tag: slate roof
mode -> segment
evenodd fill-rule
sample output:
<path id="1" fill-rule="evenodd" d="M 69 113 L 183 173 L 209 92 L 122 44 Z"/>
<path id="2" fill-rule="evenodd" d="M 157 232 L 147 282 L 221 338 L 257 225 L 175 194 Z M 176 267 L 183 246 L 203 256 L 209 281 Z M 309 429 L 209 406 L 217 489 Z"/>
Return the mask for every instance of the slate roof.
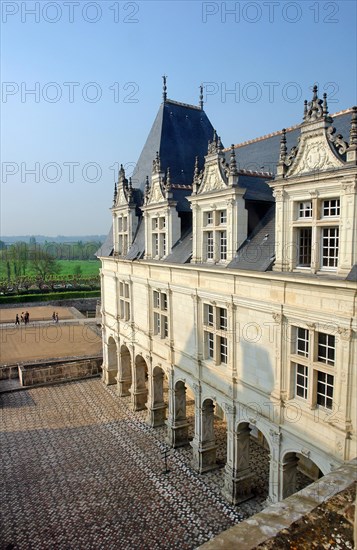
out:
<path id="1" fill-rule="evenodd" d="M 263 170 L 275 174 L 279 156 L 280 147 L 281 131 L 279 131 L 259 138 L 235 145 L 236 159 L 238 169 L 252 170 L 255 171 Z M 336 133 L 342 134 L 343 138 L 348 141 L 350 128 L 350 124 L 352 113 L 352 108 L 330 116 L 334 119 L 332 124 L 336 129 Z M 292 147 L 297 145 L 301 124 L 286 129 L 287 147 L 289 151 Z M 226 161 L 229 162 L 230 154 L 230 149 L 225 150 Z"/>
<path id="2" fill-rule="evenodd" d="M 207 145 L 213 134 L 213 127 L 204 111 L 197 107 L 169 100 L 161 105 L 132 176 L 133 186 L 143 190 L 146 178 L 152 171 L 152 162 L 158 150 L 163 172 L 169 167 L 173 186 L 174 199 L 178 201 L 177 210 L 182 211 L 190 211 L 189 204 L 185 197 L 190 194 L 190 186 L 192 182 L 195 157 L 199 157 L 200 169 L 202 169 L 204 157 L 207 153 Z M 272 191 L 266 182 L 266 178 L 254 174 L 250 175 L 243 171 L 268 172 L 275 175 L 280 151 L 281 130 L 266 136 L 235 145 L 237 166 L 239 171 L 239 185 L 246 189 L 244 196 L 245 200 L 266 201 L 273 201 Z M 274 248 L 274 206 L 267 213 L 239 250 L 237 255 L 227 267 L 239 269 L 265 271 L 271 268 Z M 186 263 L 190 259 L 192 252 L 192 233 L 186 235 L 172 248 L 172 253 L 162 260 L 166 263 Z M 341 134 L 348 141 L 352 112 L 352 108 L 332 115 L 336 132 Z M 140 223 L 135 241 L 126 258 L 135 259 L 143 257 L 145 245 L 144 232 L 144 224 Z M 301 123 L 286 130 L 287 147 L 288 151 L 297 144 L 300 133 Z M 113 249 L 112 230 L 97 254 L 99 256 L 111 256 Z M 230 161 L 230 149 L 225 149 L 226 163 Z M 356 277 L 356 271 L 352 271 L 349 278 Z M 179 189 L 180 184 L 188 187 Z"/>
<path id="3" fill-rule="evenodd" d="M 198 107 L 177 102 L 168 99 L 161 105 L 132 175 L 132 185 L 143 190 L 147 176 L 151 177 L 152 169 L 152 164 L 158 151 L 163 172 L 170 168 L 171 181 L 175 184 L 181 184 L 192 185 L 195 157 L 199 156 L 200 164 L 200 170 L 203 166 L 203 160 L 207 152 L 208 141 L 212 140 L 214 129 L 205 112 Z"/>
<path id="4" fill-rule="evenodd" d="M 251 234 L 241 246 L 238 251 L 236 257 L 229 263 L 227 267 L 237 269 L 259 271 L 266 271 L 270 269 L 275 258 L 275 205 L 274 203 Z"/>

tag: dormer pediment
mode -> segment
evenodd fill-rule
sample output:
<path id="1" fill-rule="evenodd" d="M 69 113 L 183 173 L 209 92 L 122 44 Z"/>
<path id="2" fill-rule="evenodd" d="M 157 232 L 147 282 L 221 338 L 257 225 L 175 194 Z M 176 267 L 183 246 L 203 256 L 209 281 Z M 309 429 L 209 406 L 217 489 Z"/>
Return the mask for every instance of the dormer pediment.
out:
<path id="1" fill-rule="evenodd" d="M 119 207 L 128 206 L 128 200 L 126 194 L 122 185 L 121 185 L 118 190 L 117 195 L 115 206 L 115 207 Z"/>
<path id="2" fill-rule="evenodd" d="M 156 177 L 152 179 L 152 183 L 149 192 L 148 198 L 146 204 L 147 206 L 164 202 L 166 202 L 166 199 L 163 190 L 162 185 L 162 181 L 161 177 Z"/>
<path id="3" fill-rule="evenodd" d="M 210 192 L 219 191 L 227 188 L 228 180 L 219 162 L 215 162 L 206 164 L 203 175 L 201 184 L 198 193 L 199 195 Z"/>
<path id="4" fill-rule="evenodd" d="M 339 158 L 328 141 L 325 128 L 322 128 L 314 132 L 302 133 L 298 147 L 291 151 L 285 162 L 288 168 L 284 177 L 299 176 L 305 173 L 318 172 L 339 168 L 344 165 L 343 160 Z"/>

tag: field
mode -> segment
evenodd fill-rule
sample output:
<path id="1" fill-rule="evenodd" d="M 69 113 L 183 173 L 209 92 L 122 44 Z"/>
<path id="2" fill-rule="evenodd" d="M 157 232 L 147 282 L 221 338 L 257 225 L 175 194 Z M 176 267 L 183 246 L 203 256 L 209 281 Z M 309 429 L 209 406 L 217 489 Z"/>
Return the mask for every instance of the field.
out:
<path id="1" fill-rule="evenodd" d="M 60 266 L 60 270 L 57 276 L 59 277 L 64 276 L 71 275 L 75 274 L 79 266 L 81 270 L 80 272 L 81 276 L 86 277 L 90 277 L 99 275 L 99 270 L 101 266 L 101 262 L 98 260 L 57 260 L 58 265 Z M 5 261 L 0 261 L 0 279 L 7 279 L 7 269 Z M 32 267 L 30 263 L 29 263 L 26 269 L 26 276 L 35 276 L 36 274 Z"/>

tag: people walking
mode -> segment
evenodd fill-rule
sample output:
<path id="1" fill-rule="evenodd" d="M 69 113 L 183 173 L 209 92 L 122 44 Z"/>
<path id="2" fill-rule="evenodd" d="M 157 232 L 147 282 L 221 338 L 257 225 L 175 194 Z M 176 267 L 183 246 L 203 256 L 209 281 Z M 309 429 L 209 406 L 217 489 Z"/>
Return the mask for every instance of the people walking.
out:
<path id="1" fill-rule="evenodd" d="M 17 325 L 15 326 L 20 325 L 20 321 L 19 316 L 20 315 L 16 314 L 15 325 Z"/>
<path id="2" fill-rule="evenodd" d="M 55 322 L 58 323 L 59 319 L 58 313 L 56 313 L 55 316 Z"/>

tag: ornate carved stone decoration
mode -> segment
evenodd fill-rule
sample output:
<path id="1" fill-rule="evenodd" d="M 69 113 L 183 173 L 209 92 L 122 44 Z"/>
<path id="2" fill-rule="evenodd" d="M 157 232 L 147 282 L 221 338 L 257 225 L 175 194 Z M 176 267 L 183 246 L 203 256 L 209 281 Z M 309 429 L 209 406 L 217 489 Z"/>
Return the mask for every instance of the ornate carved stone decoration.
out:
<path id="1" fill-rule="evenodd" d="M 344 155 L 346 152 L 348 148 L 348 144 L 343 140 L 343 136 L 340 134 L 336 134 L 335 136 L 336 129 L 332 126 L 330 126 L 326 131 L 328 139 L 334 146 L 339 155 Z"/>

